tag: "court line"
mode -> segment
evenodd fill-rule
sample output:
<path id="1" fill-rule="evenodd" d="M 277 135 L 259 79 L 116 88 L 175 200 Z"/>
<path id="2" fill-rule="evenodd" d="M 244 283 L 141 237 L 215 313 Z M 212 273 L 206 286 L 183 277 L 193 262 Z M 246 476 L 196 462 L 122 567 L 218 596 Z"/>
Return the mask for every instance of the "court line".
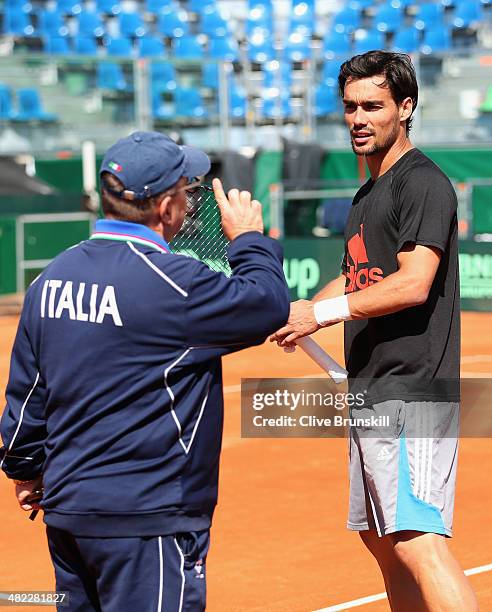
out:
<path id="1" fill-rule="evenodd" d="M 490 354 L 485 354 L 481 355 L 476 355 L 462 356 L 461 359 L 461 363 L 470 363 L 485 362 L 492 361 L 492 355 Z"/>
<path id="2" fill-rule="evenodd" d="M 365 597 L 317 610 L 314 612 L 338 612 L 382 600 L 386 599 L 386 593 L 380 593 Z M 468 569 L 464 571 L 465 575 L 468 576 L 474 575 L 490 571 L 492 571 L 492 564 L 490 564 Z"/>
<path id="3" fill-rule="evenodd" d="M 491 378 L 492 376 L 492 372 L 479 372 L 469 371 L 463 370 L 461 374 L 461 378 Z"/>

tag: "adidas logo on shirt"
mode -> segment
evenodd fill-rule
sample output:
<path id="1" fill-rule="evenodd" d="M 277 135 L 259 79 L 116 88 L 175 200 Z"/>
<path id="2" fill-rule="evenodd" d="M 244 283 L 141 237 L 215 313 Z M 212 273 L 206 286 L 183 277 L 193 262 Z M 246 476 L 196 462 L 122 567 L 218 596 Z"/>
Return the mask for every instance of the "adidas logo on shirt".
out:
<path id="1" fill-rule="evenodd" d="M 385 446 L 378 452 L 376 459 L 379 461 L 382 461 L 387 459 L 391 457 L 391 455 Z"/>

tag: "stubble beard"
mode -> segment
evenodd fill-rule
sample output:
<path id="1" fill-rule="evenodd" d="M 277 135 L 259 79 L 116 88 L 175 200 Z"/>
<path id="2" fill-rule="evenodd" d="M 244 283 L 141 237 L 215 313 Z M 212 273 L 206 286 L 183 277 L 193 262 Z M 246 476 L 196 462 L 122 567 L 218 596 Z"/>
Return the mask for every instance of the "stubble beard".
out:
<path id="1" fill-rule="evenodd" d="M 366 150 L 365 146 L 359 147 L 356 146 L 352 137 L 351 138 L 351 143 L 352 149 L 355 154 L 359 156 L 370 156 L 375 155 L 381 153 L 386 153 L 395 143 L 398 138 L 399 134 L 399 123 L 395 123 L 393 130 L 386 137 L 383 142 L 376 142 L 368 148 Z"/>

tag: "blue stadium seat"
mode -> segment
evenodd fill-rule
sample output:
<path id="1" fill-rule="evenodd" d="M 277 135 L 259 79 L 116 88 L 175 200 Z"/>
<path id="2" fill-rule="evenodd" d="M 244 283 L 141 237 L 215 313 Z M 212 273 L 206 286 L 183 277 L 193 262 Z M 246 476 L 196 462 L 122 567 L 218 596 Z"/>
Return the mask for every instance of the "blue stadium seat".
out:
<path id="1" fill-rule="evenodd" d="M 204 118 L 208 116 L 208 112 L 204 104 L 201 94 L 197 89 L 191 88 L 179 88 L 175 90 L 174 100 L 175 98 L 176 114 L 179 116 L 193 118 Z"/>
<path id="2" fill-rule="evenodd" d="M 285 62 L 271 61 L 273 62 L 267 62 L 262 66 L 263 76 L 263 88 L 270 88 L 275 87 L 288 89 L 291 87 L 293 78 L 292 73 L 292 64 Z"/>
<path id="3" fill-rule="evenodd" d="M 289 92 L 283 91 L 280 96 L 270 97 L 264 95 L 262 99 L 261 113 L 263 117 L 268 119 L 287 118 L 291 116 L 292 112 L 291 101 Z"/>
<path id="4" fill-rule="evenodd" d="M 146 27 L 140 13 L 136 12 L 121 12 L 119 15 L 119 27 L 121 36 L 126 37 L 142 37 L 146 32 Z"/>
<path id="5" fill-rule="evenodd" d="M 209 4 L 203 10 L 201 14 L 200 25 L 199 23 L 200 32 L 213 37 L 222 37 L 228 35 L 228 26 L 226 21 L 222 16 L 215 5 Z"/>
<path id="6" fill-rule="evenodd" d="M 68 37 L 56 36 L 47 36 L 44 40 L 44 52 L 48 54 L 57 55 L 68 55 L 72 53 Z"/>
<path id="7" fill-rule="evenodd" d="M 0 83 L 0 120 L 2 121 L 11 120 L 15 114 L 13 110 L 12 97 L 12 90 L 6 85 Z"/>
<path id="8" fill-rule="evenodd" d="M 336 32 L 343 32 L 350 33 L 361 26 L 361 18 L 359 10 L 350 6 L 348 6 L 335 15 L 334 14 L 332 26 Z"/>
<path id="9" fill-rule="evenodd" d="M 131 58 L 134 54 L 133 46 L 131 40 L 123 37 L 117 38 L 110 38 L 106 39 L 105 44 L 107 51 L 108 56 L 126 57 Z"/>
<path id="10" fill-rule="evenodd" d="M 212 5 L 210 4 L 215 4 L 214 0 L 188 0 L 186 7 L 189 10 L 196 13 L 201 13 L 205 6 Z"/>
<path id="11" fill-rule="evenodd" d="M 400 28 L 403 17 L 402 11 L 399 5 L 392 2 L 388 2 L 378 6 L 374 19 L 377 29 L 382 32 L 395 32 Z"/>
<path id="12" fill-rule="evenodd" d="M 160 38 L 156 36 L 147 35 L 142 37 L 138 39 L 137 44 L 139 57 L 153 57 L 158 56 L 163 57 L 166 53 L 165 48 Z"/>
<path id="13" fill-rule="evenodd" d="M 68 15 L 76 15 L 80 13 L 82 9 L 81 4 L 78 0 L 57 0 L 57 7 L 58 11 Z"/>
<path id="14" fill-rule="evenodd" d="M 147 0 L 146 7 L 146 11 L 150 13 L 157 14 L 162 11 L 165 6 L 170 6 L 177 9 L 176 0 Z"/>
<path id="15" fill-rule="evenodd" d="M 151 95 L 152 113 L 152 117 L 157 120 L 169 120 L 173 118 L 175 114 L 174 105 L 170 105 L 164 104 L 161 97 L 161 93 L 158 91 L 152 91 Z"/>
<path id="16" fill-rule="evenodd" d="M 74 50 L 76 54 L 83 55 L 95 56 L 97 53 L 97 44 L 95 38 L 89 37 L 80 36 L 75 38 L 74 43 Z"/>
<path id="17" fill-rule="evenodd" d="M 129 88 L 124 75 L 121 65 L 113 62 L 105 62 L 97 63 L 96 74 L 96 82 L 98 89 L 118 91 L 127 91 Z"/>
<path id="18" fill-rule="evenodd" d="M 314 112 L 316 117 L 322 117 L 336 112 L 337 110 L 338 94 L 336 89 L 325 84 L 321 84 L 316 87 L 315 91 Z"/>
<path id="19" fill-rule="evenodd" d="M 58 36 L 64 36 L 68 34 L 68 29 L 64 21 L 62 13 L 59 10 L 56 9 L 52 10 L 43 10 L 38 13 L 38 30 L 41 35 Z"/>
<path id="20" fill-rule="evenodd" d="M 248 8 L 250 9 L 256 6 L 264 6 L 271 9 L 272 7 L 273 0 L 248 0 Z M 190 0 L 193 1 L 195 0 Z"/>
<path id="21" fill-rule="evenodd" d="M 28 0 L 4 0 L 3 5 L 3 10 L 10 8 L 15 8 L 22 11 L 26 13 L 31 13 L 33 9 L 31 2 Z"/>
<path id="22" fill-rule="evenodd" d="M 160 93 L 172 91 L 176 89 L 176 74 L 174 66 L 168 62 L 152 62 L 151 67 L 150 74 L 152 90 Z"/>
<path id="23" fill-rule="evenodd" d="M 93 11 L 83 10 L 78 16 L 77 22 L 78 26 L 78 37 L 103 37 L 105 30 L 104 25 L 100 16 L 97 12 Z"/>
<path id="24" fill-rule="evenodd" d="M 111 15 L 115 15 L 121 12 L 121 8 L 119 0 L 96 0 L 97 11 L 106 14 Z"/>
<path id="25" fill-rule="evenodd" d="M 16 121 L 37 121 L 50 122 L 57 121 L 58 117 L 54 114 L 45 112 L 42 106 L 38 90 L 31 88 L 21 88 L 17 90 L 17 99 L 19 111 L 15 114 L 14 119 Z"/>
<path id="26" fill-rule="evenodd" d="M 458 29 L 467 28 L 481 21 L 483 17 L 482 8 L 480 0 L 467 0 L 465 1 L 461 0 L 456 6 L 453 21 L 453 26 Z"/>
<path id="27" fill-rule="evenodd" d="M 291 12 L 290 23 L 290 32 L 297 31 L 299 30 L 308 35 L 312 35 L 315 30 L 315 14 L 313 5 L 309 4 L 303 0 L 296 0 L 293 4 Z"/>
<path id="28" fill-rule="evenodd" d="M 321 73 L 321 84 L 328 88 L 332 88 L 337 86 L 339 73 L 340 72 L 341 62 L 337 60 L 329 60 L 324 62 Z"/>
<path id="29" fill-rule="evenodd" d="M 419 31 L 415 27 L 411 26 L 410 27 L 404 28 L 397 31 L 394 38 L 392 48 L 394 52 L 413 53 L 418 49 L 419 45 Z"/>
<path id="30" fill-rule="evenodd" d="M 170 38 L 178 38 L 189 34 L 190 30 L 186 11 L 179 9 L 176 10 L 172 7 L 167 7 L 167 5 L 159 15 L 157 25 L 158 31 L 162 34 Z"/>
<path id="31" fill-rule="evenodd" d="M 331 59 L 337 56 L 349 56 L 351 49 L 351 42 L 349 36 L 344 32 L 331 31 L 323 40 L 322 52 L 324 57 L 327 59 Z"/>
<path id="32" fill-rule="evenodd" d="M 349 4 L 354 8 L 355 8 L 359 11 L 374 7 L 374 0 L 354 0 Z M 419 0 L 414 0 L 417 1 Z"/>
<path id="33" fill-rule="evenodd" d="M 443 18 L 443 7 L 439 4 L 429 3 L 431 4 L 422 4 L 418 6 L 415 23 L 415 27 L 420 30 L 433 28 L 443 26 L 444 23 Z"/>
<path id="34" fill-rule="evenodd" d="M 289 35 L 284 50 L 284 56 L 288 61 L 299 62 L 307 60 L 311 58 L 312 55 L 311 38 L 301 31 L 295 31 Z"/>
<path id="35" fill-rule="evenodd" d="M 423 53 L 427 55 L 441 52 L 449 50 L 451 47 L 451 38 L 449 32 L 445 27 L 442 26 L 431 29 L 430 28 L 425 30 L 423 40 L 419 50 Z"/>
<path id="36" fill-rule="evenodd" d="M 372 50 L 380 49 L 384 49 L 386 45 L 385 38 L 382 32 L 375 30 L 365 31 L 365 35 L 360 37 L 355 40 L 354 45 L 354 54 L 362 54 Z"/>
<path id="37" fill-rule="evenodd" d="M 204 56 L 204 51 L 197 37 L 193 35 L 183 36 L 174 40 L 174 54 L 177 59 L 202 59 Z"/>
<path id="38" fill-rule="evenodd" d="M 277 52 L 274 47 L 272 39 L 263 29 L 257 29 L 252 32 L 248 40 L 248 59 L 253 62 L 261 63 L 273 60 L 277 57 Z"/>
<path id="39" fill-rule="evenodd" d="M 219 86 L 219 67 L 217 63 L 205 63 L 202 68 L 202 82 L 203 86 L 207 88 L 216 90 Z"/>
<path id="40" fill-rule="evenodd" d="M 8 7 L 3 16 L 3 31 L 5 34 L 9 34 L 28 37 L 36 34 L 35 30 L 31 22 L 30 16 L 20 8 L 14 7 Z"/>
<path id="41" fill-rule="evenodd" d="M 249 9 L 246 24 L 246 31 L 249 36 L 256 28 L 261 28 L 270 33 L 273 31 L 273 20 L 271 7 L 266 5 L 255 5 Z"/>
<path id="42" fill-rule="evenodd" d="M 236 40 L 231 36 L 225 37 L 210 38 L 208 42 L 208 57 L 215 59 L 221 59 L 227 61 L 238 61 L 239 57 L 239 52 Z"/>

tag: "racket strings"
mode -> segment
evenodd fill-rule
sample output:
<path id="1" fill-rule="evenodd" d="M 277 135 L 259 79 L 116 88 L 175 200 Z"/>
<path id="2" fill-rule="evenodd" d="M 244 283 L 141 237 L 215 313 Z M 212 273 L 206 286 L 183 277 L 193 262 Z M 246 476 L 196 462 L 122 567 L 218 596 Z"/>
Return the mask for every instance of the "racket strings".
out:
<path id="1" fill-rule="evenodd" d="M 227 257 L 227 249 L 228 241 L 222 230 L 220 212 L 213 192 L 210 187 L 200 186 L 192 192 L 187 192 L 187 209 L 183 225 L 180 231 L 174 238 L 170 244 L 173 252 L 189 256 L 202 261 L 215 271 L 222 272 L 228 276 L 232 274 Z"/>

